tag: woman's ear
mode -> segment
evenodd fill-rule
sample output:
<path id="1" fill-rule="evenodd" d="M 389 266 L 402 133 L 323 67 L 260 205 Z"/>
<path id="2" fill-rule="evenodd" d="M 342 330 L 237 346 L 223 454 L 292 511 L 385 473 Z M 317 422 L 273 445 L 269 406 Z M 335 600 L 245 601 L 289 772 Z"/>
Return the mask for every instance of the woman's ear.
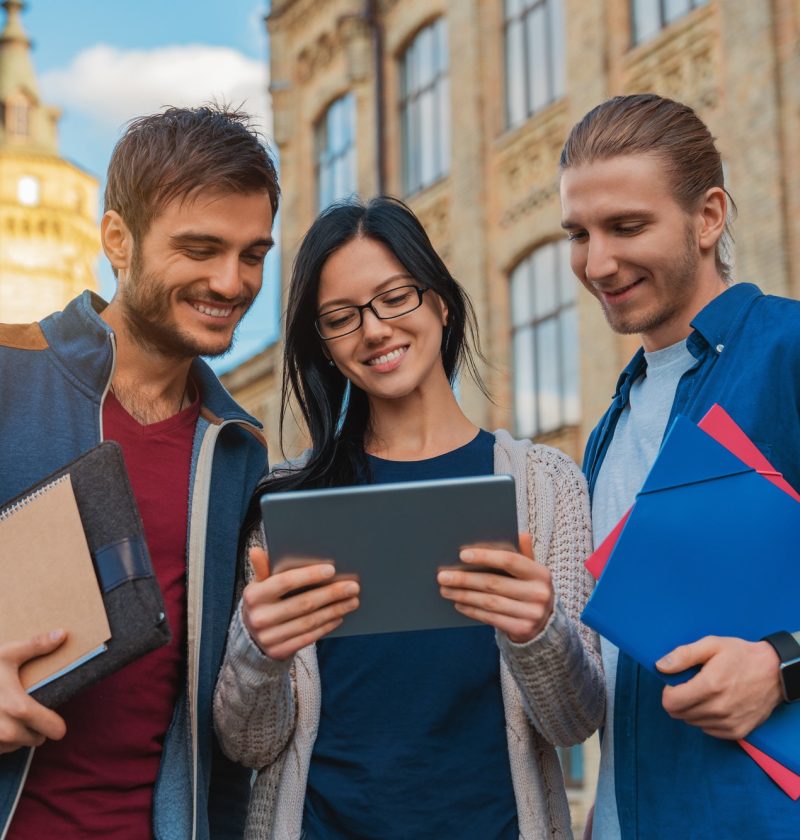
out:
<path id="1" fill-rule="evenodd" d="M 447 305 L 442 297 L 438 293 L 434 293 L 434 297 L 440 313 L 441 322 L 443 327 L 447 327 L 448 324 L 449 312 Z"/>
<path id="2" fill-rule="evenodd" d="M 325 342 L 321 342 L 321 350 L 323 355 L 327 361 L 328 365 L 335 368 L 335 364 Z"/>

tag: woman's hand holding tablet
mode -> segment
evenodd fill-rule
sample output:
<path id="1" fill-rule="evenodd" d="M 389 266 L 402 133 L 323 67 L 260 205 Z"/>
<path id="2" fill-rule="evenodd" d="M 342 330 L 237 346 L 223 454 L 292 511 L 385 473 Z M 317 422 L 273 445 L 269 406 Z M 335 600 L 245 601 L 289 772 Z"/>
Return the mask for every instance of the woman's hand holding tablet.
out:
<path id="1" fill-rule="evenodd" d="M 242 619 L 251 637 L 265 655 L 277 660 L 287 660 L 302 648 L 313 643 L 340 625 L 344 616 L 359 607 L 359 583 L 351 579 L 330 580 L 336 575 L 333 564 L 326 562 L 300 565 L 270 574 L 268 553 L 261 548 L 252 548 L 249 555 L 255 578 L 244 588 L 242 600 Z"/>
<path id="2" fill-rule="evenodd" d="M 496 570 L 496 572 L 447 569 L 439 572 L 437 578 L 442 596 L 454 602 L 456 610 L 476 620 L 492 626 L 506 633 L 512 642 L 520 644 L 530 641 L 540 633 L 547 623 L 554 608 L 554 593 L 550 571 L 534 559 L 531 538 L 528 533 L 519 533 L 520 553 L 508 550 L 471 546 L 461 550 L 459 558 L 463 563 Z"/>

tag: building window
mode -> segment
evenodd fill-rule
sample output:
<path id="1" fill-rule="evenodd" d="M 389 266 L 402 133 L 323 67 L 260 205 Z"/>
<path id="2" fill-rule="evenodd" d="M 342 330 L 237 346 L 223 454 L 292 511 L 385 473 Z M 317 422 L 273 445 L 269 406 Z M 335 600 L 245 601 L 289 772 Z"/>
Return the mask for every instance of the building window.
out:
<path id="1" fill-rule="evenodd" d="M 404 192 L 409 195 L 426 187 L 447 174 L 450 164 L 450 106 L 449 95 L 447 27 L 445 19 L 441 18 L 420 31 L 403 54 L 400 63 L 400 115 L 401 119 Z"/>
<path id="2" fill-rule="evenodd" d="M 28 102 L 23 98 L 11 100 L 7 106 L 7 117 L 6 126 L 9 136 L 16 138 L 23 139 L 27 138 L 30 133 L 30 108 Z"/>
<path id="3" fill-rule="evenodd" d="M 350 196 L 357 191 L 355 151 L 355 102 L 351 92 L 332 102 L 315 126 L 315 146 L 317 197 L 318 210 L 322 210 L 334 201 Z"/>
<path id="4" fill-rule="evenodd" d="M 563 95 L 565 91 L 565 59 L 562 0 L 505 0 L 505 55 L 506 123 L 509 128 L 519 125 L 533 114 Z"/>
<path id="5" fill-rule="evenodd" d="M 662 29 L 694 9 L 706 4 L 707 0 L 631 0 L 633 45 L 641 44 L 656 35 Z"/>
<path id="6" fill-rule="evenodd" d="M 571 747 L 558 747 L 557 751 L 560 762 L 565 785 L 568 788 L 582 788 L 584 785 L 584 771 L 583 748 L 582 743 Z"/>
<path id="7" fill-rule="evenodd" d="M 569 266 L 569 248 L 566 239 L 537 248 L 512 271 L 510 280 L 514 383 L 515 427 L 518 435 L 533 438 L 579 422 L 580 412 L 577 317 L 575 303 L 577 285 Z"/>

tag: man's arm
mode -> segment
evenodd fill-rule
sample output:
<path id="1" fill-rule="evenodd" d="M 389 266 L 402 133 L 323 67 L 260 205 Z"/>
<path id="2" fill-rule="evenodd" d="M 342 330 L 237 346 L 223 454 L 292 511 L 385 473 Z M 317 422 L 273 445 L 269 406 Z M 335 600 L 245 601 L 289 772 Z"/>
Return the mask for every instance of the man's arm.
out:
<path id="1" fill-rule="evenodd" d="M 66 726 L 62 718 L 55 712 L 47 708 L 30 697 L 22 686 L 19 677 L 19 669 L 27 661 L 54 651 L 64 642 L 66 635 L 62 629 L 46 635 L 38 636 L 26 641 L 15 641 L 0 645 L 0 754 L 12 752 L 20 748 L 41 746 L 46 739 L 59 740 L 66 734 Z"/>
<path id="2" fill-rule="evenodd" d="M 783 699 L 778 654 L 767 641 L 748 642 L 738 638 L 707 636 L 694 643 L 677 647 L 655 664 L 662 673 L 677 673 L 693 666 L 700 666 L 701 670 L 696 676 L 681 685 L 665 687 L 662 697 L 663 707 L 671 717 L 682 720 L 715 737 L 736 740 L 746 737 L 751 731 L 766 720 Z"/>

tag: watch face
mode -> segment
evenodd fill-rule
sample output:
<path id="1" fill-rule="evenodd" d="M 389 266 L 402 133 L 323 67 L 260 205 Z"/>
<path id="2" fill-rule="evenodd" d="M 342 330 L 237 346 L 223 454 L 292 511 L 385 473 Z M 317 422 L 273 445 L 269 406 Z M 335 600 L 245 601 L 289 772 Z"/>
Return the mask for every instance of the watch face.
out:
<path id="1" fill-rule="evenodd" d="M 781 672 L 784 688 L 785 699 L 789 702 L 800 700 L 800 659 L 796 659 L 792 661 L 781 665 Z"/>

